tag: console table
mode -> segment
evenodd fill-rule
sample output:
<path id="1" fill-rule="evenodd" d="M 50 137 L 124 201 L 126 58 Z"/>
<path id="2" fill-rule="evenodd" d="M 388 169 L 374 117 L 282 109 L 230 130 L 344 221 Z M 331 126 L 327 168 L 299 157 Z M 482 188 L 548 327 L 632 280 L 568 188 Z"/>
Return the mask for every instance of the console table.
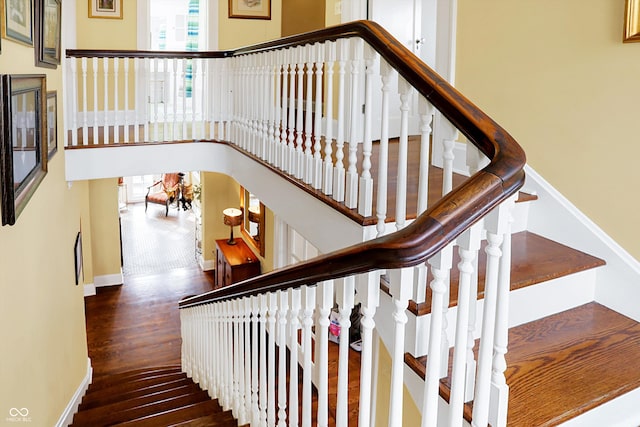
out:
<path id="1" fill-rule="evenodd" d="M 236 245 L 229 245 L 226 239 L 216 240 L 216 264 L 215 287 L 216 289 L 256 276 L 260 274 L 260 262 L 258 258 L 241 238 L 235 238 Z"/>

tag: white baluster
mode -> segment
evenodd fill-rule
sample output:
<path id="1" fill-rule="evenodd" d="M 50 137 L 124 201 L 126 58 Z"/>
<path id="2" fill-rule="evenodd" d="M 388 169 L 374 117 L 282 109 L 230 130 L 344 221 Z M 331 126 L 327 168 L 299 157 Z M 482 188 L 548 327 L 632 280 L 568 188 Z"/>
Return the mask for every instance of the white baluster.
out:
<path id="1" fill-rule="evenodd" d="M 333 161 L 332 157 L 333 131 L 333 112 L 334 72 L 334 66 L 336 58 L 336 41 L 330 41 L 325 43 L 326 53 L 326 87 L 325 120 L 326 124 L 325 129 L 325 140 L 323 182 L 322 187 L 324 194 L 329 195 L 333 194 Z"/>
<path id="2" fill-rule="evenodd" d="M 187 79 L 187 73 L 188 61 L 185 59 L 181 59 L 180 75 L 181 81 L 181 87 L 183 88 L 182 97 L 182 103 L 181 107 L 182 109 L 181 122 L 182 128 L 181 139 L 185 141 L 188 137 L 187 130 L 187 99 L 186 95 Z"/>
<path id="3" fill-rule="evenodd" d="M 459 274 L 457 315 L 451 385 L 451 396 L 449 402 L 450 410 L 449 427 L 463 426 L 463 406 L 467 393 L 465 389 L 469 386 L 467 369 L 475 369 L 475 363 L 469 367 L 467 363 L 467 354 L 469 347 L 473 347 L 473 336 L 469 336 L 470 311 L 471 305 L 475 305 L 477 294 L 472 296 L 472 287 L 473 279 L 476 274 L 475 268 L 478 251 L 481 245 L 482 222 L 474 225 L 463 233 L 457 240 L 461 260 L 458 265 Z"/>
<path id="4" fill-rule="evenodd" d="M 133 142 L 137 143 L 140 139 L 139 130 L 139 125 L 144 121 L 140 119 L 140 110 L 143 109 L 146 113 L 147 105 L 147 95 L 148 85 L 143 85 L 143 94 L 141 103 L 138 95 L 139 93 L 138 89 L 135 91 L 134 112 L 134 138 Z M 146 69 L 144 67 L 145 63 L 145 59 L 138 58 L 134 58 L 134 73 L 136 82 L 141 81 L 140 75 L 146 73 Z M 145 117 L 145 113 L 143 113 L 143 120 Z M 142 62 L 142 72 L 140 65 Z"/>
<path id="5" fill-rule="evenodd" d="M 377 53 L 369 45 L 365 45 L 365 63 L 366 67 L 365 90 L 365 106 L 363 152 L 362 171 L 359 186 L 359 193 L 358 212 L 362 215 L 367 217 L 372 215 L 373 193 L 373 181 L 371 173 L 372 135 L 372 121 L 373 93 L 372 85 L 378 58 Z"/>
<path id="6" fill-rule="evenodd" d="M 149 103 L 150 89 L 149 84 L 152 80 L 152 74 L 150 62 L 152 60 L 149 58 L 144 58 L 143 63 L 144 72 L 145 77 L 142 81 L 144 82 L 144 111 L 143 124 L 144 122 L 143 131 L 143 142 L 150 142 L 149 133 L 150 111 L 149 107 Z"/>
<path id="7" fill-rule="evenodd" d="M 108 116 L 109 90 L 108 91 L 109 80 L 108 76 L 109 72 L 109 59 L 105 57 L 103 60 L 103 74 L 104 72 L 103 81 L 103 113 L 104 117 L 103 130 L 103 143 L 106 144 L 110 143 L 109 138 L 109 120 Z"/>
<path id="8" fill-rule="evenodd" d="M 100 140 L 99 138 L 98 125 L 98 71 L 99 61 L 97 57 L 94 57 L 92 61 L 93 81 L 93 98 L 94 102 L 93 115 L 93 131 L 92 140 L 93 144 L 99 144 Z M 106 140 L 103 142 L 106 144 Z"/>
<path id="9" fill-rule="evenodd" d="M 114 126 L 114 143 L 119 143 L 119 132 L 120 128 L 118 119 L 119 113 L 119 89 L 118 91 L 119 83 L 119 58 L 113 58 L 114 72 Z"/>
<path id="10" fill-rule="evenodd" d="M 286 364 L 287 334 L 288 296 L 286 292 L 278 291 L 280 306 L 278 312 L 278 398 L 278 427 L 286 427 L 287 411 L 286 379 L 287 381 Z"/>
<path id="11" fill-rule="evenodd" d="M 300 289 L 289 289 L 290 303 L 289 339 L 290 353 L 289 386 L 289 427 L 297 427 L 299 424 L 299 416 L 298 409 L 299 405 L 298 394 L 298 356 L 299 348 L 298 339 L 299 321 L 298 316 L 301 306 L 301 293 Z"/>
<path id="12" fill-rule="evenodd" d="M 380 275 L 379 271 L 358 276 L 357 299 L 361 306 L 360 310 L 361 314 L 360 329 L 361 327 L 361 360 L 360 383 L 359 412 L 358 425 L 367 426 L 372 424 L 370 418 L 372 408 L 371 399 L 373 364 L 373 331 L 375 327 L 374 317 L 376 309 L 379 303 Z"/>
<path id="13" fill-rule="evenodd" d="M 364 43 L 362 39 L 352 39 L 352 46 L 353 50 L 351 63 L 351 76 L 350 87 L 351 91 L 350 106 L 350 129 L 348 145 L 349 146 L 348 167 L 346 175 L 345 204 L 347 207 L 352 209 L 357 207 L 358 199 L 358 187 L 357 154 L 358 141 L 360 137 L 359 130 L 360 132 L 361 101 L 359 96 L 360 76 L 360 69 L 362 65 Z"/>
<path id="14" fill-rule="evenodd" d="M 128 118 L 129 106 L 129 76 L 130 58 L 124 58 L 124 142 L 127 143 L 130 141 L 129 134 L 129 122 Z"/>
<path id="15" fill-rule="evenodd" d="M 252 361 L 252 400 L 251 398 L 252 404 L 252 425 L 260 426 L 259 392 L 259 373 L 258 369 L 259 364 L 258 360 L 260 355 L 259 346 L 259 308 L 260 310 L 259 302 L 259 298 L 256 296 L 251 297 L 252 313 L 252 355 L 251 353 Z"/>
<path id="16" fill-rule="evenodd" d="M 283 132 L 285 128 L 283 125 L 283 84 L 286 84 L 285 74 L 283 72 L 283 55 L 282 51 L 278 51 L 275 55 L 276 65 L 274 77 L 275 81 L 275 97 L 274 104 L 272 107 L 274 111 L 274 135 L 272 151 L 272 162 L 275 167 L 282 168 L 281 153 L 281 147 L 284 137 Z"/>
<path id="17" fill-rule="evenodd" d="M 324 44 L 318 44 L 314 46 L 315 62 L 315 104 L 314 129 L 313 172 L 312 185 L 314 189 L 322 189 L 322 157 L 321 153 L 322 149 L 321 143 L 322 135 L 322 82 L 323 72 L 324 48 Z"/>
<path id="18" fill-rule="evenodd" d="M 83 93 L 82 91 L 83 103 L 82 117 L 83 121 L 83 145 L 88 145 L 88 112 L 87 99 L 88 95 L 87 90 L 87 59 L 82 57 L 81 64 Z M 94 129 L 93 138 L 93 143 L 95 143 L 97 134 Z M 93 59 L 96 61 L 98 60 L 95 58 Z M 94 100 L 96 99 L 94 95 Z M 94 124 L 95 126 L 95 119 Z"/>
<path id="19" fill-rule="evenodd" d="M 276 328 L 276 323 L 278 304 L 277 295 L 271 292 L 268 296 L 268 318 L 267 316 L 269 338 L 268 341 L 268 356 L 267 381 L 268 385 L 267 414 L 267 422 L 269 426 L 275 426 L 276 422 L 276 384 L 275 375 L 276 371 L 275 360 Z"/>
<path id="20" fill-rule="evenodd" d="M 275 64 L 272 63 L 268 65 L 268 69 L 269 73 L 267 77 L 268 81 L 266 103 L 268 123 L 268 137 L 267 152 L 265 156 L 265 160 L 272 165 L 275 164 L 276 140 L 276 129 L 279 119 L 278 115 L 279 111 L 278 107 L 279 103 L 278 93 L 279 87 L 279 77 L 277 61 L 277 55 L 272 53 L 267 57 L 267 61 L 274 61 Z M 276 78 L 277 77 L 278 81 L 276 84 Z"/>
<path id="21" fill-rule="evenodd" d="M 413 87 L 402 78 L 398 78 L 398 86 L 401 102 L 400 111 L 401 109 L 401 125 L 398 149 L 397 186 L 396 195 L 396 228 L 399 230 L 405 227 L 406 221 L 407 174 L 408 144 L 409 122 L 409 114 L 411 102 L 411 96 L 413 92 Z"/>
<path id="22" fill-rule="evenodd" d="M 234 300 L 235 322 L 235 332 L 234 336 L 235 342 L 235 364 L 237 396 L 237 406 L 236 404 L 237 417 L 240 424 L 245 424 L 247 419 L 245 396 L 245 373 L 244 369 L 245 365 L 244 342 L 244 326 L 245 322 L 244 317 L 244 304 L 241 299 Z"/>
<path id="23" fill-rule="evenodd" d="M 403 409 L 403 383 L 405 340 L 405 326 L 408 320 L 406 313 L 409 299 L 412 296 L 413 270 L 410 268 L 392 270 L 389 272 L 390 284 L 390 293 L 393 297 L 394 309 L 393 317 L 394 323 L 394 342 L 392 350 L 392 358 L 391 381 L 389 409 L 389 426 L 395 427 L 402 425 Z"/>
<path id="24" fill-rule="evenodd" d="M 328 385 L 328 334 L 330 323 L 329 317 L 331 309 L 333 305 L 334 291 L 333 281 L 329 280 L 321 283 L 317 292 L 317 297 L 318 313 L 315 340 L 316 349 L 317 349 L 316 365 L 318 373 L 317 385 L 318 393 L 318 406 L 317 423 L 318 427 L 328 427 L 328 396 L 329 392 Z"/>
<path id="25" fill-rule="evenodd" d="M 176 134 L 178 126 L 177 127 L 178 109 L 178 89 L 180 84 L 178 80 L 178 58 L 174 58 L 171 62 L 171 78 L 173 90 L 173 93 L 171 101 L 172 107 L 172 114 L 171 139 L 176 140 L 178 135 Z"/>
<path id="26" fill-rule="evenodd" d="M 296 71 L 295 56 L 295 50 L 292 48 L 288 50 L 288 59 L 290 64 L 289 75 L 289 96 L 288 119 L 288 153 L 287 172 L 292 175 L 297 175 L 296 167 L 295 134 L 295 103 L 296 99 L 295 88 Z M 300 86 L 298 90 L 302 90 Z"/>
<path id="27" fill-rule="evenodd" d="M 251 422 L 252 418 L 251 384 L 252 372 L 251 364 L 252 356 L 252 352 L 256 349 L 252 349 L 251 342 L 251 314 L 252 310 L 251 303 L 251 298 L 245 297 L 242 301 L 244 313 L 244 374 L 244 379 L 245 383 L 244 387 L 245 401 L 245 423 Z"/>
<path id="28" fill-rule="evenodd" d="M 349 390 L 348 379 L 349 337 L 349 329 L 351 324 L 350 317 L 354 304 L 355 280 L 354 276 L 350 276 L 342 279 L 342 283 L 338 282 L 337 289 L 337 300 L 339 315 L 340 330 L 339 341 L 338 387 L 337 393 L 336 414 L 336 426 L 348 426 L 348 394 Z"/>
<path id="29" fill-rule="evenodd" d="M 512 196 L 501 205 L 505 223 L 504 236 L 498 281 L 494 353 L 492 376 L 489 420 L 493 426 L 506 426 L 508 405 L 509 387 L 506 382 L 505 373 L 507 366 L 505 357 L 508 343 L 509 297 L 511 281 L 511 225 L 514 220 L 512 214 L 514 207 L 516 196 Z"/>
<path id="30" fill-rule="evenodd" d="M 315 305 L 316 293 L 316 288 L 304 286 L 302 289 L 302 299 L 303 303 L 302 322 L 303 370 L 302 408 L 302 427 L 311 427 L 312 415 L 312 378 L 313 374 L 312 367 L 312 331 L 313 321 L 312 316 Z"/>
<path id="31" fill-rule="evenodd" d="M 432 295 L 427 364 L 425 389 L 424 393 L 422 427 L 436 426 L 438 417 L 438 403 L 439 395 L 438 391 L 441 375 L 442 365 L 446 363 L 446 359 L 443 360 L 442 350 L 443 336 L 443 325 L 445 313 L 444 309 L 445 299 L 447 292 L 449 274 L 452 264 L 452 247 L 450 244 L 429 260 L 434 278 L 431 283 Z"/>
<path id="32" fill-rule="evenodd" d="M 296 163 L 294 176 L 299 179 L 303 179 L 304 175 L 304 162 L 303 139 L 304 126 L 303 121 L 304 79 L 304 49 L 301 47 L 297 47 L 295 53 L 297 69 L 297 85 L 296 124 L 296 130 L 295 149 L 296 147 L 295 163 Z"/>
<path id="33" fill-rule="evenodd" d="M 347 39 L 339 39 L 338 66 L 338 111 L 337 122 L 336 155 L 333 183 L 333 199 L 339 202 L 343 202 L 345 198 L 345 172 L 343 160 L 344 156 L 345 126 L 345 69 L 350 45 Z"/>
<path id="34" fill-rule="evenodd" d="M 259 372 L 259 384 L 260 382 L 259 393 L 260 421 L 260 425 L 267 426 L 267 345 L 266 334 L 268 305 L 266 293 L 259 296 L 260 308 L 260 317 L 259 321 L 260 327 L 260 339 L 259 337 L 260 349 L 259 360 L 260 364 L 258 374 Z"/>
<path id="35" fill-rule="evenodd" d="M 502 243 L 507 221 L 504 217 L 505 211 L 504 203 L 493 210 L 485 219 L 485 227 L 487 231 L 487 240 L 488 244 L 485 250 L 487 254 L 487 262 L 481 339 L 479 347 L 477 374 L 472 421 L 472 425 L 478 427 L 487 425 L 489 412 L 491 379 L 495 326 L 500 260 L 502 253 L 500 247 Z"/>
<path id="36" fill-rule="evenodd" d="M 388 162 L 389 158 L 388 154 L 389 132 L 389 104 L 390 80 L 395 71 L 386 61 L 381 61 L 380 69 L 382 84 L 381 129 L 381 134 L 379 146 L 378 186 L 376 210 L 377 222 L 376 226 L 377 232 L 377 236 L 379 237 L 385 234 L 385 223 L 387 211 L 387 196 L 388 190 L 387 186 L 388 180 Z"/>
<path id="37" fill-rule="evenodd" d="M 67 61 L 69 62 L 72 75 L 72 82 L 71 86 L 72 90 L 71 108 L 72 114 L 71 119 L 72 137 L 71 146 L 78 146 L 78 125 L 77 123 L 79 110 L 78 107 L 78 84 L 79 86 L 77 71 L 77 58 L 71 58 Z M 85 105 L 86 106 L 86 58 L 83 58 L 84 64 L 84 71 L 85 75 L 83 79 L 84 90 L 83 91 L 83 97 Z M 83 127 L 83 134 L 87 132 L 85 123 Z M 87 141 L 83 138 L 83 144 L 86 145 Z M 86 120 L 86 107 L 84 113 Z M 69 145 L 67 141 L 65 145 Z"/>
<path id="38" fill-rule="evenodd" d="M 306 184 L 311 184 L 313 180 L 313 164 L 312 141 L 312 134 L 313 94 L 313 74 L 314 54 L 314 49 L 308 45 L 302 48 L 302 52 L 306 58 L 306 96 L 305 119 L 304 129 L 305 143 L 303 165 L 303 179 Z"/>

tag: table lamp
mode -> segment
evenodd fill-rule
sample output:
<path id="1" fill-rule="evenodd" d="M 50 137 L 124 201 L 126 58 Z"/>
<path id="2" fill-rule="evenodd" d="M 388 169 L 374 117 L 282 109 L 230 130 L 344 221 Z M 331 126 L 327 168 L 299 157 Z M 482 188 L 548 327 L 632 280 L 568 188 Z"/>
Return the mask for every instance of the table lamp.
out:
<path id="1" fill-rule="evenodd" d="M 230 226 L 230 237 L 226 244 L 235 245 L 236 243 L 234 239 L 233 232 L 233 227 L 236 226 L 241 225 L 242 221 L 242 210 L 235 208 L 228 208 L 223 210 L 224 220 L 224 224 Z"/>

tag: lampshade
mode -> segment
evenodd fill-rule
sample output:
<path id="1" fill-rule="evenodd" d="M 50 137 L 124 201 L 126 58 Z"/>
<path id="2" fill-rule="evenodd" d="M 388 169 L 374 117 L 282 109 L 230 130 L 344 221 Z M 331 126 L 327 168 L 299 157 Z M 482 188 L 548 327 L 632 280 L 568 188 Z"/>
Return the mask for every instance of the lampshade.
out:
<path id="1" fill-rule="evenodd" d="M 228 208 L 223 210 L 224 220 L 224 224 L 230 226 L 230 237 L 226 244 L 235 245 L 236 243 L 234 239 L 233 232 L 233 227 L 242 224 L 242 210 L 235 208 Z"/>
<path id="2" fill-rule="evenodd" d="M 257 206 L 253 206 L 248 209 L 248 218 L 250 222 L 254 222 L 255 223 L 259 222 L 260 218 L 260 208 Z"/>

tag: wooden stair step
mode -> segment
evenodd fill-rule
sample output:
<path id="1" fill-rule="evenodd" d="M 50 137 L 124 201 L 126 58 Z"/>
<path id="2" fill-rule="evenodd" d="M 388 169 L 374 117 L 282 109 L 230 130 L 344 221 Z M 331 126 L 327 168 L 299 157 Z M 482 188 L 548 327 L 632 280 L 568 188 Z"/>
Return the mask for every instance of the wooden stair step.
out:
<path id="1" fill-rule="evenodd" d="M 169 382 L 186 378 L 186 374 L 179 372 L 172 373 L 152 375 L 146 377 L 129 380 L 125 379 L 125 380 L 96 389 L 94 390 L 91 386 L 87 392 L 86 397 L 91 398 L 95 396 L 109 395 L 115 393 L 121 393 L 140 389 L 151 385 Z"/>
<path id="2" fill-rule="evenodd" d="M 147 368 L 139 369 L 122 373 L 105 375 L 96 378 L 92 381 L 91 386 L 92 392 L 124 381 L 131 381 L 161 375 L 181 373 L 181 366 L 166 366 L 168 367 Z"/>
<path id="3" fill-rule="evenodd" d="M 229 419 L 229 417 L 221 417 L 217 414 L 200 417 L 192 420 L 191 420 L 172 425 L 171 427 L 207 427 L 226 426 L 230 426 L 237 427 L 238 425 L 237 421 L 233 418 Z"/>
<path id="4" fill-rule="evenodd" d="M 512 234 L 512 254 L 511 291 L 553 279 L 604 265 L 604 261 L 598 258 L 528 231 Z M 451 271 L 450 307 L 457 306 L 459 273 L 457 265 L 460 261 L 458 253 L 454 250 L 453 267 Z M 486 242 L 483 242 L 482 248 L 478 254 L 478 298 L 484 298 L 484 280 L 486 269 Z M 428 286 L 426 301 L 422 303 L 409 302 L 409 310 L 417 316 L 429 314 L 431 310 L 431 290 Z M 431 282 L 433 278 L 429 269 L 427 281 Z"/>
<path id="5" fill-rule="evenodd" d="M 100 395 L 85 396 L 79 406 L 80 411 L 89 409 L 123 400 L 128 400 L 169 389 L 191 385 L 194 383 L 188 378 L 182 378 L 182 379 L 146 386 L 139 389 L 121 393 L 116 392 L 116 393 Z"/>
<path id="6" fill-rule="evenodd" d="M 106 420 L 111 414 L 145 406 L 152 403 L 182 396 L 202 393 L 202 390 L 195 384 L 192 383 L 169 389 L 153 392 L 134 398 L 127 398 L 113 402 L 90 408 L 78 412 L 74 418 L 74 423 L 85 423 L 89 421 Z"/>
<path id="7" fill-rule="evenodd" d="M 221 411 L 220 407 L 216 401 L 208 400 L 209 401 L 197 403 L 179 408 L 170 410 L 117 424 L 119 426 L 142 427 L 153 427 L 174 425 L 206 416 L 216 413 L 216 418 L 229 424 L 222 425 L 238 425 L 230 411 Z"/>
<path id="8" fill-rule="evenodd" d="M 509 393 L 508 425 L 512 427 L 539 426 L 555 426 L 577 416 L 640 386 L 640 363 L 636 360 L 640 351 L 640 323 L 594 302 L 512 328 L 509 332 L 509 350 L 506 356 L 507 366 L 505 376 L 510 389 Z M 406 355 L 405 359 L 410 367 L 423 378 L 426 367 L 426 357 L 416 358 Z M 450 377 L 441 381 L 440 393 L 447 401 L 450 390 Z M 470 421 L 471 405 L 465 405 L 465 418 Z"/>

